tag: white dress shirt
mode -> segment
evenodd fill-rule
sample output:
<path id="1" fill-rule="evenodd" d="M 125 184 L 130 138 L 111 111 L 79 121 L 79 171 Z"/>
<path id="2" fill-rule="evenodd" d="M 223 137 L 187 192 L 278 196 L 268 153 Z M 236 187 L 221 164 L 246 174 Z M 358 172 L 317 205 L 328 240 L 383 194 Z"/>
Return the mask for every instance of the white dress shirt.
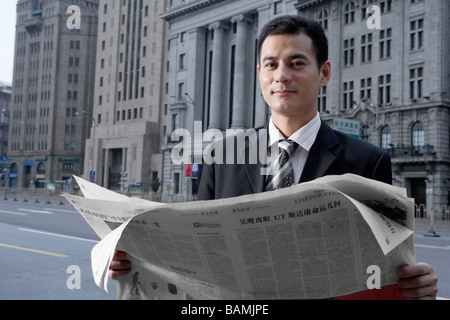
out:
<path id="1" fill-rule="evenodd" d="M 318 112 L 315 117 L 309 122 L 301 128 L 292 134 L 288 139 L 292 140 L 297 142 L 299 146 L 296 150 L 291 156 L 291 161 L 293 166 L 294 172 L 294 180 L 296 184 L 298 183 L 302 173 L 310 149 L 314 143 L 321 125 L 321 120 Z M 269 124 L 269 147 L 278 141 L 286 139 L 275 126 L 271 117 Z"/>

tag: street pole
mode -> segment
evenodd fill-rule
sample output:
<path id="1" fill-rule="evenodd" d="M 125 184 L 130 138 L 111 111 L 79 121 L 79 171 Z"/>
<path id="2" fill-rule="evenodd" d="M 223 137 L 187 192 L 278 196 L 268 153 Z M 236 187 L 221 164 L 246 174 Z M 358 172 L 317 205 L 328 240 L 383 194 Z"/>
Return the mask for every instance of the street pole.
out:
<path id="1" fill-rule="evenodd" d="M 93 128 L 92 132 L 93 146 L 91 162 L 90 172 L 94 172 L 94 177 L 92 182 L 96 183 L 96 178 L 97 176 L 95 172 L 97 170 L 94 170 L 95 168 L 94 162 L 96 149 L 96 143 L 95 136 L 97 124 L 94 118 L 88 114 L 84 109 L 82 112 L 82 114 L 83 116 L 91 120 L 92 122 L 92 128 Z M 77 112 L 74 114 L 77 116 L 80 114 Z"/>

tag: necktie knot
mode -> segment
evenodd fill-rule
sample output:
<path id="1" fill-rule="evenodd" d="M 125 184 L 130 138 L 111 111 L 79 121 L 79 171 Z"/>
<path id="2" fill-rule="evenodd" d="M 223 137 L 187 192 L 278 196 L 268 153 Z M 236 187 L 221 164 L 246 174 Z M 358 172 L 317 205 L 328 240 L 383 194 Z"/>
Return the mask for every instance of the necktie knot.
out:
<path id="1" fill-rule="evenodd" d="M 292 140 L 289 139 L 285 140 L 280 140 L 279 143 L 279 148 L 282 149 L 280 152 L 283 150 L 287 153 L 288 156 L 292 156 L 290 155 L 298 148 L 299 144 Z"/>
<path id="2" fill-rule="evenodd" d="M 266 190 L 271 190 L 288 187 L 295 184 L 294 179 L 294 174 L 293 167 L 291 161 L 291 156 L 293 152 L 297 149 L 299 145 L 295 141 L 291 140 L 280 140 L 278 143 L 280 153 L 273 165 L 271 169 L 271 173 L 268 178 L 266 186 Z"/>

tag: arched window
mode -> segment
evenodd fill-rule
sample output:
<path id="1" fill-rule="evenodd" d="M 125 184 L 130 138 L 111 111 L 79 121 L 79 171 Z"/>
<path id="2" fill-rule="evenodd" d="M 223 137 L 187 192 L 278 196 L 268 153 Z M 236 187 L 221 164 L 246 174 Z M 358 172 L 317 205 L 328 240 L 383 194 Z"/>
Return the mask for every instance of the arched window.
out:
<path id="1" fill-rule="evenodd" d="M 391 139 L 390 127 L 387 125 L 383 127 L 381 131 L 381 148 L 386 149 L 390 149 Z"/>
<path id="2" fill-rule="evenodd" d="M 328 28 L 328 11 L 324 9 L 319 11 L 318 18 L 319 24 L 320 22 L 324 30 L 327 30 Z"/>
<path id="3" fill-rule="evenodd" d="M 355 19 L 355 5 L 353 1 L 350 1 L 346 3 L 344 11 L 344 23 L 347 24 L 353 23 Z"/>
<path id="4" fill-rule="evenodd" d="M 42 162 L 40 162 L 37 166 L 36 170 L 36 174 L 35 187 L 38 188 L 44 188 L 45 186 L 44 182 L 43 181 L 45 178 L 45 164 Z"/>
<path id="5" fill-rule="evenodd" d="M 424 132 L 422 124 L 420 122 L 416 122 L 412 127 L 412 133 L 411 137 L 412 139 L 412 147 L 421 147 L 425 145 L 424 136 Z"/>
<path id="6" fill-rule="evenodd" d="M 36 170 L 38 171 L 35 173 L 40 174 L 45 174 L 45 164 L 41 162 L 38 165 Z"/>

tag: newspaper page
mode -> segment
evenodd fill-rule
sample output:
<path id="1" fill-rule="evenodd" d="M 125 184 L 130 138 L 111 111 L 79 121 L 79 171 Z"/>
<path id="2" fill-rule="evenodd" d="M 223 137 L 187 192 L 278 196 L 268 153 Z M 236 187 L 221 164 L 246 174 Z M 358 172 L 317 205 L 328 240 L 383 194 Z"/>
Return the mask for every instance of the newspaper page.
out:
<path id="1" fill-rule="evenodd" d="M 110 192 L 76 177 L 85 197 L 66 196 L 72 204 L 96 231 L 102 239 L 92 250 L 92 266 L 96 283 L 106 289 L 107 271 L 115 249 L 124 250 L 134 269 L 119 281 L 118 299 L 318 299 L 338 297 L 396 284 L 395 269 L 415 262 L 413 240 L 413 200 L 406 197 L 406 192 L 400 188 L 348 174 L 341 176 L 331 176 L 279 190 L 227 199 L 168 204 L 155 203 L 143 200 L 116 198 L 111 194 L 113 200 L 104 201 Z M 379 270 L 378 278 L 372 283 L 372 270 Z"/>

